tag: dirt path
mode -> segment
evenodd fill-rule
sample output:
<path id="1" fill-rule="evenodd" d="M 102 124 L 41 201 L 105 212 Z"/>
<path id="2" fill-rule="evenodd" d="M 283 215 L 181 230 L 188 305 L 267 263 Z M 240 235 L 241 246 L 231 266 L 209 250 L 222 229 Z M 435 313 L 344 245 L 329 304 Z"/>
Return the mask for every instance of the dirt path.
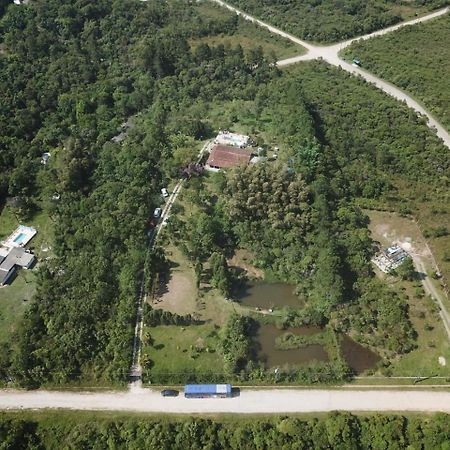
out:
<path id="1" fill-rule="evenodd" d="M 185 399 L 182 394 L 176 398 L 163 398 L 158 391 L 136 388 L 128 392 L 80 393 L 37 391 L 16 391 L 6 390 L 0 391 L 0 409 L 38 409 L 59 408 L 75 410 L 97 410 L 192 414 L 229 413 L 297 413 L 324 412 L 337 410 L 360 411 L 398 411 L 443 412 L 450 413 L 450 391 L 377 389 L 367 390 L 338 390 L 290 389 L 244 390 L 239 397 L 228 399 Z"/>
<path id="2" fill-rule="evenodd" d="M 434 116 L 408 94 L 397 87 L 377 77 L 361 68 L 348 63 L 339 57 L 339 52 L 354 42 L 360 39 L 366 40 L 377 36 L 381 36 L 394 31 L 405 26 L 412 25 L 428 21 L 444 15 L 450 11 L 450 6 L 418 18 L 400 23 L 396 25 L 362 36 L 351 39 L 337 44 L 326 46 L 313 45 L 266 23 L 250 15 L 245 13 L 221 0 L 211 0 L 241 16 L 245 19 L 261 26 L 273 33 L 281 36 L 307 49 L 307 54 L 278 61 L 277 66 L 282 67 L 298 63 L 304 61 L 312 60 L 321 58 L 330 64 L 341 68 L 355 75 L 359 75 L 366 80 L 396 99 L 404 102 L 417 113 L 429 119 L 427 125 L 430 127 L 450 150 L 450 135 L 446 129 L 434 118 Z"/>
<path id="3" fill-rule="evenodd" d="M 450 315 L 446 309 L 444 303 L 441 293 L 437 290 L 433 283 L 430 279 L 428 275 L 424 275 L 426 276 L 422 280 L 422 284 L 426 293 L 430 295 L 438 304 L 440 309 L 439 314 L 442 320 L 448 336 L 450 341 Z M 421 256 L 415 254 L 411 254 L 417 271 L 424 274 L 427 274 L 425 265 L 423 260 Z"/>
<path id="4" fill-rule="evenodd" d="M 142 277 L 141 286 L 139 296 L 137 303 L 136 321 L 133 345 L 132 361 L 132 365 L 130 369 L 130 377 L 132 381 L 137 382 L 142 378 L 142 368 L 140 362 L 141 349 L 143 329 L 143 304 L 146 300 L 146 294 L 144 291 L 145 272 Z M 160 234 L 169 217 L 171 209 L 177 198 L 183 186 L 185 180 L 181 177 L 167 200 L 160 217 L 157 226 L 149 237 L 148 248 L 150 248 L 155 245 Z M 205 152 L 209 150 L 212 144 L 212 141 L 207 141 L 198 154 L 197 162 L 199 162 Z"/>

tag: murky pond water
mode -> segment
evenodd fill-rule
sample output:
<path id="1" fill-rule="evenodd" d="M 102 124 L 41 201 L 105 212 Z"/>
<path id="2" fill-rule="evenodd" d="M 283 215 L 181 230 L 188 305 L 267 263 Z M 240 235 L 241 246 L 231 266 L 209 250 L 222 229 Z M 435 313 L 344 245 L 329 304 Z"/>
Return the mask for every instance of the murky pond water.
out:
<path id="1" fill-rule="evenodd" d="M 328 354 L 321 345 L 310 345 L 304 348 L 285 350 L 280 350 L 275 347 L 275 342 L 276 338 L 288 332 L 299 335 L 310 335 L 320 332 L 320 328 L 312 327 L 291 328 L 284 330 L 277 329 L 275 325 L 269 324 L 263 324 L 258 330 L 256 337 L 258 348 L 258 359 L 263 362 L 267 368 L 282 366 L 286 364 L 293 365 L 299 365 L 308 363 L 314 360 L 319 361 L 329 361 Z"/>
<path id="2" fill-rule="evenodd" d="M 348 336 L 344 335 L 342 340 L 341 347 L 342 354 L 347 363 L 356 373 L 356 374 L 360 374 L 366 370 L 374 367 L 381 358 L 377 354 L 366 348 L 354 341 Z"/>
<path id="3" fill-rule="evenodd" d="M 309 327 L 289 328 L 285 330 L 278 329 L 275 325 L 269 324 L 262 324 L 258 330 L 255 338 L 257 345 L 257 358 L 264 363 L 266 368 L 270 368 L 280 366 L 287 364 L 292 365 L 300 365 L 309 363 L 315 361 L 325 362 L 329 361 L 329 357 L 323 346 L 315 344 L 303 348 L 286 350 L 280 350 L 276 348 L 275 342 L 277 338 L 287 332 L 298 335 L 309 336 L 322 331 L 317 327 Z M 374 367 L 380 358 L 377 354 L 357 343 L 347 336 L 343 334 L 341 346 L 342 354 L 348 365 L 354 370 L 356 374 L 361 374 L 366 370 Z"/>
<path id="4" fill-rule="evenodd" d="M 299 308 L 303 306 L 303 302 L 299 298 L 294 292 L 295 286 L 282 283 L 254 283 L 245 285 L 237 294 L 236 299 L 238 301 L 242 304 L 253 308 L 270 309 L 278 309 L 287 306 L 295 308 Z"/>

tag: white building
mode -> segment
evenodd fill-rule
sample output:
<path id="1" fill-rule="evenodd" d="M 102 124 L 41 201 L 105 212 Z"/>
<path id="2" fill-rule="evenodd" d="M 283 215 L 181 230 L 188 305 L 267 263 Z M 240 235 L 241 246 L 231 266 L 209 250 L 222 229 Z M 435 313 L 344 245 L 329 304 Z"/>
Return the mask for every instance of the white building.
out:
<path id="1" fill-rule="evenodd" d="M 400 266 L 409 256 L 407 252 L 397 245 L 393 245 L 388 248 L 383 250 L 371 260 L 379 269 L 385 273 L 389 273 L 390 271 L 394 270 Z"/>
<path id="2" fill-rule="evenodd" d="M 216 137 L 214 141 L 215 144 L 236 147 L 240 148 L 244 148 L 248 146 L 250 141 L 250 137 L 249 136 L 233 133 L 226 131 L 220 131 Z"/>

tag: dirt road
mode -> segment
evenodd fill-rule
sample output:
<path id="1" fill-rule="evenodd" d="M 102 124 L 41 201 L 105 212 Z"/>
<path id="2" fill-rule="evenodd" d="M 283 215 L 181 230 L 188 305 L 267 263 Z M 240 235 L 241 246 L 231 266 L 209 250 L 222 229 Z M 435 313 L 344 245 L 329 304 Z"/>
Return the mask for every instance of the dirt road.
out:
<path id="1" fill-rule="evenodd" d="M 355 75 L 358 75 L 393 97 L 404 102 L 417 113 L 427 118 L 429 127 L 436 132 L 437 136 L 442 139 L 445 145 L 450 149 L 450 135 L 446 129 L 437 121 L 431 113 L 405 92 L 393 85 L 356 66 L 356 67 L 346 62 L 339 57 L 339 52 L 354 42 L 360 39 L 364 40 L 383 35 L 394 31 L 402 27 L 428 21 L 444 15 L 450 11 L 450 6 L 418 18 L 400 23 L 394 26 L 336 44 L 328 46 L 313 45 L 245 13 L 221 0 L 211 0 L 234 12 L 247 20 L 257 24 L 273 33 L 281 36 L 307 49 L 307 54 L 278 61 L 277 66 L 283 67 L 301 62 L 320 58 L 332 65 L 337 66 Z"/>
<path id="2" fill-rule="evenodd" d="M 426 293 L 430 295 L 438 304 L 440 309 L 439 314 L 442 320 L 448 336 L 450 340 L 450 315 L 446 309 L 441 294 L 430 279 L 428 275 L 424 275 L 426 276 L 422 279 L 422 284 Z M 424 263 L 421 257 L 412 253 L 412 258 L 413 258 L 416 269 L 419 273 L 427 274 L 426 268 Z"/>
<path id="3" fill-rule="evenodd" d="M 136 388 L 128 392 L 80 393 L 33 391 L 0 391 L 0 409 L 38 409 L 59 408 L 77 410 L 130 411 L 141 412 L 199 414 L 222 413 L 297 413 L 324 412 L 336 410 L 363 411 L 391 411 L 450 412 L 450 392 L 446 391 L 415 390 L 409 391 L 379 389 L 350 391 L 344 390 L 244 390 L 239 397 L 228 399 L 185 399 L 182 395 L 176 398 L 163 398 L 159 392 L 146 389 Z"/>
<path id="4" fill-rule="evenodd" d="M 141 283 L 140 291 L 136 306 L 136 320 L 133 344 L 132 365 L 130 371 L 130 378 L 133 380 L 140 380 L 142 376 L 142 368 L 140 363 L 143 328 L 144 324 L 143 323 L 143 305 L 146 300 L 146 293 L 144 289 L 145 272 L 144 271 Z M 185 179 L 180 177 L 172 192 L 169 196 L 162 210 L 162 212 L 157 225 L 149 236 L 148 247 L 150 248 L 155 245 L 159 236 L 169 217 L 171 209 L 182 189 Z M 210 150 L 213 143 L 212 141 L 207 141 L 198 154 L 197 162 L 200 162 L 204 153 Z"/>

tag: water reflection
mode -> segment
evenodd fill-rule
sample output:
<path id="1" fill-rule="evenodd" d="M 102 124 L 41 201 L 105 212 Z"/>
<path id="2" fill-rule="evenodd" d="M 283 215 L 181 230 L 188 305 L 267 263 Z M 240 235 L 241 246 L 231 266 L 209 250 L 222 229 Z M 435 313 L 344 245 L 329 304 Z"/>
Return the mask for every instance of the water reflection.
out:
<path id="1" fill-rule="evenodd" d="M 295 286 L 282 283 L 265 283 L 261 283 L 247 284 L 239 290 L 235 299 L 244 305 L 254 308 L 269 309 L 278 309 L 287 306 L 298 309 L 304 304 L 295 293 Z"/>

